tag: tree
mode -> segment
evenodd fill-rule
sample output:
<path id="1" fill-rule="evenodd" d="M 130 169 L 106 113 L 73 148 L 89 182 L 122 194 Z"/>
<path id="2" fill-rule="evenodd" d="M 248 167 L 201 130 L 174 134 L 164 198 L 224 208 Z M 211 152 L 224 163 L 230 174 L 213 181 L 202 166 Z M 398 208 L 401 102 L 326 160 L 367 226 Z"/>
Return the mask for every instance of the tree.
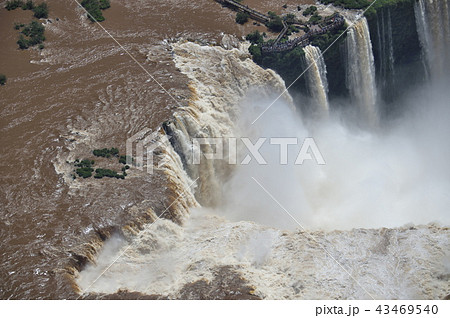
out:
<path id="1" fill-rule="evenodd" d="M 249 52 L 252 56 L 255 63 L 261 63 L 262 58 L 262 54 L 261 49 L 259 46 L 255 45 L 251 45 L 249 48 Z"/>
<path id="2" fill-rule="evenodd" d="M 85 178 L 88 178 L 92 176 L 92 171 L 93 173 L 94 169 L 90 167 L 84 167 L 76 169 L 76 174 L 77 172 L 78 176 Z"/>
<path id="3" fill-rule="evenodd" d="M 111 149 L 105 148 L 101 149 L 97 149 L 93 150 L 93 155 L 98 157 L 102 157 L 109 158 L 112 156 L 119 157 L 119 151 L 117 148 L 113 147 Z"/>
<path id="4" fill-rule="evenodd" d="M 101 10 L 104 10 L 110 8 L 110 1 L 108 0 L 100 0 L 99 2 L 99 6 Z"/>
<path id="5" fill-rule="evenodd" d="M 284 27 L 282 20 L 279 16 L 275 16 L 277 17 L 271 19 L 267 24 L 267 27 L 271 30 L 275 32 L 280 32 Z"/>
<path id="6" fill-rule="evenodd" d="M 312 24 L 316 24 L 323 19 L 322 18 L 317 12 L 313 14 L 310 18 L 308 22 Z"/>
<path id="7" fill-rule="evenodd" d="M 4 74 L 0 74 L 0 85 L 5 85 L 7 81 L 7 79 L 5 75 Z"/>
<path id="8" fill-rule="evenodd" d="M 19 0 L 14 0 L 12 1 L 7 1 L 5 7 L 8 11 L 15 10 L 15 9 L 24 5 L 23 1 Z"/>
<path id="9" fill-rule="evenodd" d="M 107 3 L 103 1 L 95 0 L 82 0 L 81 5 L 85 8 L 88 13 L 88 18 L 93 22 L 101 22 L 105 20 L 104 16 L 102 14 L 101 9 L 103 8 L 105 9 L 110 7 L 105 5 L 109 4 L 109 0 L 108 3 Z"/>
<path id="10" fill-rule="evenodd" d="M 85 159 L 80 162 L 79 159 L 75 164 L 76 167 L 85 168 L 91 168 L 92 166 L 95 162 L 93 160 Z"/>
<path id="11" fill-rule="evenodd" d="M 48 18 L 48 7 L 46 3 L 44 2 L 38 5 L 33 8 L 34 16 L 39 19 L 44 18 Z"/>
<path id="12" fill-rule="evenodd" d="M 263 43 L 264 39 L 263 40 L 263 35 L 257 30 L 253 31 L 255 32 L 250 33 L 246 36 L 246 40 L 247 40 L 253 44 L 258 44 Z"/>
<path id="13" fill-rule="evenodd" d="M 28 47 L 40 44 L 44 41 L 45 41 L 45 37 L 44 34 L 45 28 L 43 25 L 36 21 L 32 21 L 29 25 L 25 25 L 23 31 L 22 29 L 21 34 L 17 43 L 18 44 L 20 49 L 27 49 Z M 29 38 L 25 38 L 24 35 L 27 37 Z"/>
<path id="14" fill-rule="evenodd" d="M 307 16 L 311 14 L 312 14 L 317 11 L 317 7 L 315 6 L 311 6 L 309 7 L 303 12 L 303 16 Z"/>
<path id="15" fill-rule="evenodd" d="M 236 19 L 235 19 L 238 24 L 246 24 L 244 23 L 248 22 L 249 16 L 249 14 L 245 12 L 238 12 L 236 16 Z"/>
<path id="16" fill-rule="evenodd" d="M 275 12 L 271 11 L 269 11 L 268 14 L 269 18 L 271 18 L 272 19 L 277 17 L 277 14 Z"/>
<path id="17" fill-rule="evenodd" d="M 29 45 L 28 46 L 28 41 L 25 39 L 23 35 L 20 35 L 18 42 L 17 40 L 17 44 L 18 44 L 20 49 L 25 50 L 23 49 L 28 49 Z"/>
<path id="18" fill-rule="evenodd" d="M 370 5 L 371 1 L 365 0 L 321 0 L 322 3 L 327 4 L 333 3 L 335 6 L 339 6 L 343 7 L 347 9 L 361 9 L 366 7 Z M 395 2 L 390 0 L 389 0 L 391 2 Z M 372 5 L 371 10 L 373 7 Z"/>
<path id="19" fill-rule="evenodd" d="M 23 4 L 22 7 L 23 10 L 32 10 L 34 9 L 34 5 L 32 0 L 29 0 Z"/>
<path id="20" fill-rule="evenodd" d="M 115 170 L 99 168 L 95 170 L 96 174 L 95 173 L 94 178 L 100 179 L 104 177 L 114 178 L 119 179 L 124 179 L 124 175 L 123 174 L 121 175 L 116 172 Z"/>
<path id="21" fill-rule="evenodd" d="M 288 14 L 285 16 L 284 17 L 284 21 L 285 19 L 286 23 L 290 24 L 295 23 L 296 17 L 294 14 L 290 13 Z"/>

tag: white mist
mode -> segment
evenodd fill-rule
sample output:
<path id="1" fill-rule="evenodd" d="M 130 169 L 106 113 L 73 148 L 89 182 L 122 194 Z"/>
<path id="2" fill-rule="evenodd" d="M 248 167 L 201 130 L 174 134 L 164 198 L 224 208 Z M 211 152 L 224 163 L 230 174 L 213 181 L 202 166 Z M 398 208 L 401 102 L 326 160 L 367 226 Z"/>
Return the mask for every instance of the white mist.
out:
<path id="1" fill-rule="evenodd" d="M 283 229 L 299 228 L 299 224 L 307 229 L 340 229 L 396 227 L 411 223 L 424 225 L 434 221 L 444 225 L 450 225 L 450 214 L 448 210 L 450 203 L 450 139 L 448 96 L 446 89 L 429 89 L 417 93 L 406 102 L 407 114 L 377 131 L 352 129 L 343 124 L 338 114 L 332 114 L 329 120 L 314 123 L 307 127 L 298 115 L 284 103 L 280 101 L 275 104 L 252 126 L 251 121 L 271 102 L 267 99 L 259 100 L 256 94 L 242 102 L 242 120 L 238 124 L 241 136 L 256 139 L 260 137 L 295 137 L 301 140 L 307 137 L 313 137 L 327 164 L 319 166 L 313 159 L 301 165 L 294 164 L 300 146 L 290 146 L 289 165 L 279 165 L 279 148 L 266 142 L 261 149 L 261 153 L 267 161 L 267 165 L 259 165 L 254 160 L 248 165 L 239 165 L 230 179 L 224 186 L 224 205 L 217 208 L 217 213 L 228 217 L 233 220 L 248 220 Z M 273 197 L 269 196 L 254 179 L 258 181 Z"/>

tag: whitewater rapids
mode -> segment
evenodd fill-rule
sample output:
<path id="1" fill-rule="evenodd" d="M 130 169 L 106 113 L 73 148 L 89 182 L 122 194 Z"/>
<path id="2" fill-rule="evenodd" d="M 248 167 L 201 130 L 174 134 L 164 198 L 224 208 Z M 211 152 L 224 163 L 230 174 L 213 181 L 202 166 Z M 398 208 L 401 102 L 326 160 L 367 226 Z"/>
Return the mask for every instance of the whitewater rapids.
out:
<path id="1" fill-rule="evenodd" d="M 396 229 L 304 232 L 300 231 L 288 232 L 262 226 L 252 222 L 230 222 L 205 210 L 194 211 L 189 221 L 183 227 L 166 220 L 160 220 L 143 230 L 122 257 L 90 288 L 89 292 L 106 293 L 116 293 L 119 289 L 179 298 L 179 292 L 187 284 L 201 280 L 212 281 L 214 269 L 231 264 L 252 288 L 255 295 L 267 299 L 373 299 L 436 299 L 443 298 L 448 287 L 450 258 L 445 253 L 449 246 L 448 230 L 433 226 L 407 227 Z M 98 266 L 82 271 L 78 282 L 81 288 L 87 288 L 100 274 L 128 245 L 118 238 L 112 240 L 99 257 Z M 349 272 L 342 270 L 341 265 Z"/>

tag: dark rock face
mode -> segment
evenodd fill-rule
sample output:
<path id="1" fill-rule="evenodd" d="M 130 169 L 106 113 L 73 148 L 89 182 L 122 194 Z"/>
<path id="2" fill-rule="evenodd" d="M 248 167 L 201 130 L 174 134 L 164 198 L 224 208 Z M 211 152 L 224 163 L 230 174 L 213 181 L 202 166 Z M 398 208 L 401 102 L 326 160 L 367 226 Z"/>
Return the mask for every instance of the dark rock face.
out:
<path id="1" fill-rule="evenodd" d="M 125 290 L 119 290 L 119 291 L 113 294 L 91 294 L 81 299 L 86 300 L 167 300 L 167 297 L 166 297 L 159 295 L 149 295 L 143 294 L 139 292 L 132 292 Z"/>
<path id="2" fill-rule="evenodd" d="M 417 31 L 414 9 L 414 0 L 401 2 L 391 5 L 388 4 L 378 9 L 376 13 L 370 16 L 368 20 L 373 49 L 376 71 L 376 77 L 379 94 L 383 102 L 387 105 L 383 112 L 385 115 L 396 111 L 393 107 L 392 103 L 399 98 L 401 98 L 403 93 L 412 89 L 423 82 L 425 78 L 425 70 L 422 61 L 422 52 Z"/>
<path id="3" fill-rule="evenodd" d="M 216 268 L 214 272 L 215 276 L 211 282 L 204 280 L 199 280 L 195 282 L 187 284 L 180 290 L 179 295 L 180 299 L 216 300 L 256 300 L 261 299 L 257 296 L 253 295 L 253 288 L 249 286 L 245 280 L 238 274 L 232 266 L 221 266 L 223 267 Z"/>
<path id="4" fill-rule="evenodd" d="M 185 300 L 259 300 L 261 298 L 253 294 L 253 288 L 249 286 L 246 280 L 239 275 L 233 266 L 221 266 L 213 270 L 214 277 L 212 281 L 200 280 L 184 285 L 175 298 Z M 113 294 L 99 294 L 93 293 L 81 298 L 91 300 L 95 299 L 102 300 L 166 300 L 170 298 L 162 295 L 151 295 L 125 290 L 120 290 Z"/>

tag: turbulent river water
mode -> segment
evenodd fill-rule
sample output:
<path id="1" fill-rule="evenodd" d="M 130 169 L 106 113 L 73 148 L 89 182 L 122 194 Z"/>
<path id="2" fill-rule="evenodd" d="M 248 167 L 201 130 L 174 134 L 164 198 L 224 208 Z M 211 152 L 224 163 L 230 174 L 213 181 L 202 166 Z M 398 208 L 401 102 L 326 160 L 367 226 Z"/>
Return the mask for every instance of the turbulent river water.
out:
<path id="1" fill-rule="evenodd" d="M 343 48 L 347 57 L 347 83 L 358 118 L 370 128 L 360 130 L 349 123 L 345 113 L 335 112 L 327 96 L 326 66 L 317 47 L 307 47 L 304 63 L 314 64 L 307 74 L 309 89 L 321 115 L 306 119 L 287 92 L 261 117 L 256 117 L 286 89 L 280 76 L 255 64 L 248 53 L 246 44 L 236 39 L 261 26 L 234 24 L 234 14 L 213 1 L 112 1 L 102 25 L 124 47 L 120 47 L 100 27 L 89 22 L 74 1 L 49 1 L 50 15 L 46 23 L 45 50 L 17 51 L 15 22 L 29 22 L 30 11 L 0 9 L 0 40 L 6 44 L 0 53 L 0 73 L 8 74 L 8 85 L 0 87 L 1 119 L 1 242 L 0 294 L 1 298 L 239 298 L 442 298 L 449 294 L 450 265 L 448 219 L 449 196 L 448 142 L 441 137 L 449 134 L 446 86 L 430 82 L 402 103 L 411 105 L 409 114 L 384 127 L 378 119 L 373 59 L 367 23 L 360 19 L 350 31 Z M 326 166 L 304 165 L 231 166 L 220 160 L 189 164 L 191 137 L 244 137 L 315 137 L 326 161 Z M 151 174 L 131 168 L 126 179 L 72 179 L 73 160 L 91 156 L 92 149 L 117 146 L 124 153 L 126 139 L 147 128 L 157 131 L 157 138 L 172 137 L 157 149 L 165 163 Z M 422 46 L 443 35 L 429 32 L 430 0 L 420 0 L 415 10 Z M 264 13 L 274 8 L 281 13 L 286 2 L 290 11 L 299 1 L 244 1 Z M 430 73 L 436 74 L 434 63 L 448 62 L 445 50 L 423 51 Z M 265 145 L 261 152 L 274 161 L 278 155 Z M 156 83 L 136 62 L 154 76 Z M 448 15 L 440 19 L 448 24 Z"/>

